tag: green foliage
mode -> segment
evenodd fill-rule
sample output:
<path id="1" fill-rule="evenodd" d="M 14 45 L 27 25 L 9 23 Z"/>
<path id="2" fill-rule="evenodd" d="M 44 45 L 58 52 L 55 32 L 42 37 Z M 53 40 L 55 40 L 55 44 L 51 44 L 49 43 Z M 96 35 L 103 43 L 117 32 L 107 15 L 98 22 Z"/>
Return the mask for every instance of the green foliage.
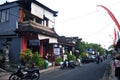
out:
<path id="1" fill-rule="evenodd" d="M 82 52 L 79 56 L 79 58 L 83 58 L 86 57 L 86 53 L 84 52 Z"/>
<path id="2" fill-rule="evenodd" d="M 76 59 L 76 57 L 75 56 L 70 54 L 71 53 L 66 53 L 67 55 L 68 61 L 72 60 L 75 61 Z"/>
<path id="3" fill-rule="evenodd" d="M 79 49 L 80 53 L 85 52 L 87 47 L 86 43 L 83 41 L 79 43 Z"/>
<path id="4" fill-rule="evenodd" d="M 36 52 L 33 54 L 32 61 L 32 62 L 36 64 L 36 65 L 40 67 L 44 67 L 45 62 L 43 58 L 40 57 L 38 52 Z"/>
<path id="5" fill-rule="evenodd" d="M 21 61 L 25 64 L 24 65 L 28 66 L 32 64 L 34 64 L 39 67 L 44 67 L 45 62 L 43 58 L 40 57 L 38 52 L 32 53 L 32 50 L 31 49 L 27 49 L 20 52 Z"/>
<path id="6" fill-rule="evenodd" d="M 100 53 L 100 55 L 103 55 L 105 53 L 105 49 L 103 47 L 102 48 L 100 44 L 93 43 L 89 43 L 84 41 L 81 41 L 79 44 L 78 48 L 77 49 L 81 52 L 78 54 L 83 55 L 81 54 L 86 52 L 86 49 L 88 49 L 92 48 L 94 52 L 95 51 L 96 51 Z"/>
<path id="7" fill-rule="evenodd" d="M 110 45 L 108 49 L 113 50 L 114 50 L 114 46 L 112 45 Z"/>
<path id="8" fill-rule="evenodd" d="M 55 64 L 57 65 L 61 64 L 59 63 L 62 62 L 62 59 L 63 58 L 59 57 L 55 59 Z"/>
<path id="9" fill-rule="evenodd" d="M 20 52 L 20 58 L 27 61 L 31 59 L 33 55 L 33 54 L 31 49 L 27 49 Z"/>

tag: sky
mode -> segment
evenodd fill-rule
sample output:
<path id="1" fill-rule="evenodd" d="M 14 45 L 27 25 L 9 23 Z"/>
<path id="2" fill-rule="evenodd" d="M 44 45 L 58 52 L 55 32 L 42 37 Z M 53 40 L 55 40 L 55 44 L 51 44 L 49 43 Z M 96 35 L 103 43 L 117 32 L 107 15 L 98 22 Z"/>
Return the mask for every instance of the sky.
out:
<path id="1" fill-rule="evenodd" d="M 113 44 L 114 32 L 114 27 L 117 28 L 117 27 L 111 18 L 108 14 L 104 9 L 100 7 L 96 7 L 96 5 L 102 5 L 108 8 L 114 15 L 117 19 L 119 23 L 120 22 L 120 18 L 119 20 L 120 14 L 120 0 L 36 0 L 39 1 L 41 3 L 42 3 L 53 10 L 58 11 L 58 15 L 55 19 L 55 27 L 54 25 L 55 30 L 60 36 L 73 37 L 77 37 L 82 38 L 82 41 L 85 41 L 91 43 L 95 43 L 99 44 L 103 47 L 107 49 L 109 46 Z M 1 4 L 7 1 L 11 2 L 16 0 L 0 0 L 0 2 Z"/>

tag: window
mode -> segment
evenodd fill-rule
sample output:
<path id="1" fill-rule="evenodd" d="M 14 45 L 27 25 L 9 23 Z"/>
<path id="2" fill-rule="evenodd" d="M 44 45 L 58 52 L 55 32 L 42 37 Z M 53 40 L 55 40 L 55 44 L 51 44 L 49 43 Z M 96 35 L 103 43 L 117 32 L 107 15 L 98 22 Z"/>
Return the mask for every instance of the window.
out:
<path id="1" fill-rule="evenodd" d="M 1 12 L 1 22 L 5 22 L 5 18 L 6 12 L 5 10 Z"/>
<path id="2" fill-rule="evenodd" d="M 9 9 L 5 9 L 7 10 L 1 10 L 0 13 L 0 23 L 5 22 L 7 22 L 9 19 Z"/>
<path id="3" fill-rule="evenodd" d="M 9 10 L 6 10 L 6 21 L 10 20 L 9 19 Z"/>
<path id="4" fill-rule="evenodd" d="M 45 26 L 49 26 L 48 21 L 49 21 L 48 18 L 44 17 L 43 24 Z"/>

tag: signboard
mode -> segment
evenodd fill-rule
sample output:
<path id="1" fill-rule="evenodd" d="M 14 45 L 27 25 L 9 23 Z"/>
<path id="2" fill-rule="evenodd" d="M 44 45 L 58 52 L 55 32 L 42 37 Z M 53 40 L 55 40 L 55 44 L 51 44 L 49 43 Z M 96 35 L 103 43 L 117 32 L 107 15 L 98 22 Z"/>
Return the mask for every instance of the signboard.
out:
<path id="1" fill-rule="evenodd" d="M 38 46 L 40 46 L 40 41 L 38 40 L 29 40 L 29 45 Z"/>
<path id="2" fill-rule="evenodd" d="M 60 55 L 60 48 L 54 48 L 54 54 L 56 55 Z"/>
<path id="3" fill-rule="evenodd" d="M 93 51 L 91 47 L 89 50 L 89 53 L 92 53 Z"/>

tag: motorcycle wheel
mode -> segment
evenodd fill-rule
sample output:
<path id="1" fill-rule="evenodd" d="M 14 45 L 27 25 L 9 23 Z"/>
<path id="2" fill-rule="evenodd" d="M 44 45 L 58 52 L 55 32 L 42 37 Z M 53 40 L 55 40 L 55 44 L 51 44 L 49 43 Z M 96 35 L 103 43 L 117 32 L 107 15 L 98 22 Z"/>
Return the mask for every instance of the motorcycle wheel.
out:
<path id="1" fill-rule="evenodd" d="M 64 69 L 64 66 L 62 65 L 59 67 L 62 69 Z"/>
<path id="2" fill-rule="evenodd" d="M 9 80 L 21 80 L 21 78 L 14 74 L 11 74 L 9 78 Z"/>
<path id="3" fill-rule="evenodd" d="M 39 80 L 40 76 L 40 73 L 38 72 L 36 72 L 32 75 L 31 80 Z"/>

